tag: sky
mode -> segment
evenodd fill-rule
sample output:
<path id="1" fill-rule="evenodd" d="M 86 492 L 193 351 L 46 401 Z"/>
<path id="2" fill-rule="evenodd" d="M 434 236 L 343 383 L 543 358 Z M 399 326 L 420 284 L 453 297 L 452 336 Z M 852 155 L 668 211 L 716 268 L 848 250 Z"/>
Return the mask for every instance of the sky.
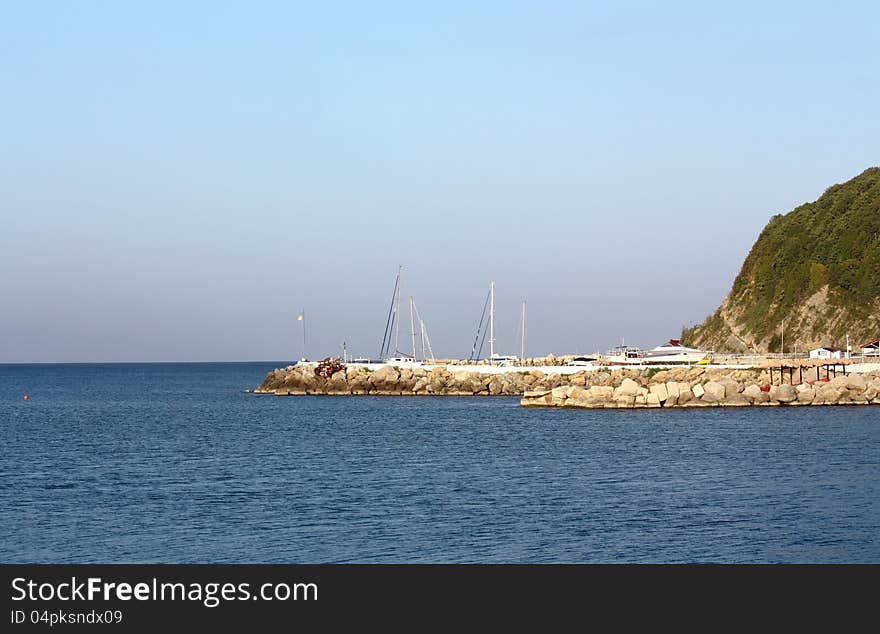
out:
<path id="1" fill-rule="evenodd" d="M 519 353 L 520 302 L 527 301 L 526 355 L 599 351 L 620 343 L 654 347 L 712 313 L 727 292 L 751 245 L 772 215 L 786 212 L 880 161 L 880 3 L 488 2 L 0 2 L 0 362 L 187 361 L 294 360 L 301 356 L 303 322 L 309 359 L 341 354 L 378 355 L 398 266 L 403 265 L 402 303 L 413 294 L 437 356 L 468 356 L 490 281 L 496 281 L 497 352 Z M 409 342 L 408 310 L 400 339 Z"/>

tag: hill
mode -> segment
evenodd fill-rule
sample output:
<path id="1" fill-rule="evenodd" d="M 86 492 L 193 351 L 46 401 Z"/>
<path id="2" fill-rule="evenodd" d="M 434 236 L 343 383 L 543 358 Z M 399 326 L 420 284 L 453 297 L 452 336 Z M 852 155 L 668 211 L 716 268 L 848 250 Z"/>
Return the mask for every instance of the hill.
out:
<path id="1" fill-rule="evenodd" d="M 751 249 L 730 291 L 719 308 L 701 324 L 684 330 L 681 339 L 687 344 L 720 351 L 742 352 L 753 349 L 759 352 L 779 352 L 784 321 L 786 351 L 829 345 L 844 347 L 847 334 L 853 347 L 866 340 L 880 336 L 880 167 L 872 167 L 847 182 L 829 187 L 818 200 L 800 206 L 786 214 L 773 216 Z"/>

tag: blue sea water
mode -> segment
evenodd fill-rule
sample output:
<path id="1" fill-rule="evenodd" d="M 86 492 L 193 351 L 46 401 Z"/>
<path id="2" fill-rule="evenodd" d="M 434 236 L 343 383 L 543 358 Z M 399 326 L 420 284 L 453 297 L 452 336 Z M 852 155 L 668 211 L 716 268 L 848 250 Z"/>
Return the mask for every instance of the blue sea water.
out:
<path id="1" fill-rule="evenodd" d="M 514 397 L 279 397 L 247 394 L 276 363 L 214 364 L 0 365 L 0 562 L 290 562 L 880 562 L 880 511 L 877 485 L 880 474 L 880 407 L 600 411 L 522 409 Z"/>

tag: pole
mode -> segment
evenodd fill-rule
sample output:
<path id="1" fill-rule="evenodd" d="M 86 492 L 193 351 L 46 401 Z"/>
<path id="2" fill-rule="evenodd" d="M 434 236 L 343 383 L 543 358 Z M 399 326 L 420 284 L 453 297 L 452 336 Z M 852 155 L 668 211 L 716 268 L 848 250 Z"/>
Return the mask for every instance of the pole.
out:
<path id="1" fill-rule="evenodd" d="M 399 314 L 400 310 L 400 280 L 402 277 L 402 266 L 400 266 L 398 276 L 398 283 L 395 314 L 396 319 L 395 328 L 395 347 L 394 356 L 396 357 L 399 353 L 399 324 L 400 318 Z"/>
<path id="2" fill-rule="evenodd" d="M 495 346 L 494 325 L 494 291 L 495 283 L 493 280 L 490 284 L 490 360 L 494 359 L 495 355 L 495 351 L 494 344 Z"/>
<path id="3" fill-rule="evenodd" d="M 784 320 L 782 320 L 781 344 L 782 354 L 784 358 L 785 351 L 784 353 Z"/>
<path id="4" fill-rule="evenodd" d="M 301 359 L 304 360 L 306 359 L 306 352 L 305 354 L 306 346 L 306 337 L 305 320 L 305 316 L 304 309 L 302 309 L 300 314 L 301 318 L 302 326 L 302 350 Z"/>
<path id="5" fill-rule="evenodd" d="M 522 312 L 521 323 L 522 321 L 521 330 L 521 352 L 520 359 L 523 363 L 525 358 L 524 354 L 525 334 L 526 321 L 525 319 L 526 309 L 526 303 L 527 302 L 523 301 L 522 306 Z"/>
<path id="6" fill-rule="evenodd" d="M 409 297 L 410 310 L 411 326 L 412 348 L 412 360 L 415 361 L 416 359 L 416 338 L 414 326 L 414 300 L 412 296 Z"/>

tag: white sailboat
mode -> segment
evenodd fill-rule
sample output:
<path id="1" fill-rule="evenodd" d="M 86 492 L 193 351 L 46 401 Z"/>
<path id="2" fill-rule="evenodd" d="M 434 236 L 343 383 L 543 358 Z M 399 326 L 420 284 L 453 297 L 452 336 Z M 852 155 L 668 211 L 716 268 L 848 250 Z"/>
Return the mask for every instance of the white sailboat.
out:
<path id="1" fill-rule="evenodd" d="M 419 315 L 421 349 L 421 362 L 417 355 L 415 323 L 418 312 L 413 296 L 409 296 L 411 335 L 411 354 L 406 354 L 400 350 L 400 299 L 401 295 L 403 266 L 399 266 L 396 278 L 384 336 L 379 355 L 381 363 L 398 366 L 411 367 L 420 367 L 430 357 L 433 362 L 434 356 L 424 322 Z M 391 350 L 392 338 L 393 331 L 393 351 Z"/>
<path id="2" fill-rule="evenodd" d="M 520 358 L 515 355 L 504 355 L 498 354 L 495 350 L 495 345 L 496 341 L 495 334 L 495 283 L 493 280 L 490 284 L 490 300 L 489 323 L 489 334 L 490 354 L 487 360 L 493 364 L 505 366 L 509 366 L 517 364 Z M 524 348 L 524 320 L 523 322 L 523 335 L 521 341 L 521 348 Z M 525 304 L 523 302 L 523 321 L 524 317 Z"/>

